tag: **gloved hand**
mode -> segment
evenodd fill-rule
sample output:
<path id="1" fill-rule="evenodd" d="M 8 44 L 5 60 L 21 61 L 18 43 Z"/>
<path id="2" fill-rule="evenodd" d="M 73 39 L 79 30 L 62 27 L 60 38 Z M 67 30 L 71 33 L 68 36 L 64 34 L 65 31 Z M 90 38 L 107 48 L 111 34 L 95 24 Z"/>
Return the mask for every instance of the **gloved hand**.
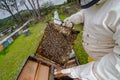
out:
<path id="1" fill-rule="evenodd" d="M 60 72 L 62 71 L 60 70 L 55 69 L 54 71 L 54 75 L 58 75 L 63 73 Z"/>
<path id="2" fill-rule="evenodd" d="M 61 70 L 59 70 L 55 69 L 54 72 L 54 76 L 55 78 L 59 78 L 63 76 L 67 76 L 67 75 L 62 73 Z"/>
<path id="3" fill-rule="evenodd" d="M 84 65 L 82 65 L 75 67 L 61 70 L 61 73 L 64 74 L 65 74 L 72 78 L 76 78 L 84 80 L 97 80 L 93 73 L 93 69 L 92 71 L 94 63 L 95 62 L 92 62 Z"/>
<path id="4" fill-rule="evenodd" d="M 64 20 L 63 24 L 61 25 L 71 28 L 75 25 L 73 24 L 79 24 L 84 22 L 84 19 L 83 14 L 84 10 L 82 10 L 78 12 L 77 13 L 72 15 Z"/>
<path id="5" fill-rule="evenodd" d="M 65 19 L 62 25 L 63 26 L 71 28 L 73 28 L 73 24 L 70 18 L 71 17 L 69 17 Z"/>

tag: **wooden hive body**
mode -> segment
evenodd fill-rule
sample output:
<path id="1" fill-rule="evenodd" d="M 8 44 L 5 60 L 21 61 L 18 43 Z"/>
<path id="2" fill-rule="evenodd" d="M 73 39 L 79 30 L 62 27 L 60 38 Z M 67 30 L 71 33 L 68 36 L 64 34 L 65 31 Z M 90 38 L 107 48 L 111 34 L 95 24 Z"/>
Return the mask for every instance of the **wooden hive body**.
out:
<path id="1" fill-rule="evenodd" d="M 51 78 L 54 78 L 52 74 L 51 75 L 52 66 L 41 61 L 33 57 L 29 56 L 26 61 L 24 65 L 20 71 L 16 79 L 17 80 L 54 80 Z"/>

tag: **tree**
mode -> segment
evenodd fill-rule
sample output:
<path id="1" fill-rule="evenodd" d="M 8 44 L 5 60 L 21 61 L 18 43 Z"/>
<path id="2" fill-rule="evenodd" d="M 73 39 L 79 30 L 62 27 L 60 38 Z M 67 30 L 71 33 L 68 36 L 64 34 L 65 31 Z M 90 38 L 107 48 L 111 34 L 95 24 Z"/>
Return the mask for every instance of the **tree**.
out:
<path id="1" fill-rule="evenodd" d="M 28 12 L 29 10 L 30 16 L 31 14 L 34 18 L 34 12 L 33 14 L 26 3 L 26 0 L 21 0 L 20 3 L 20 4 L 25 6 L 27 10 Z"/>
<path id="2" fill-rule="evenodd" d="M 14 19 L 17 24 L 18 21 L 16 17 L 13 13 L 12 11 L 11 2 L 8 0 L 1 0 L 0 5 L 0 9 L 5 10 L 11 14 L 11 15 Z"/>
<path id="3" fill-rule="evenodd" d="M 17 13 L 19 16 L 21 20 L 21 21 L 25 21 L 24 20 L 21 14 L 20 13 L 17 2 L 15 1 L 17 0 L 12 0 L 12 5 L 11 5 L 17 12 Z"/>
<path id="4" fill-rule="evenodd" d="M 33 4 L 33 6 L 36 12 L 36 14 L 38 18 L 39 19 L 40 19 L 40 15 L 38 9 L 37 11 L 37 6 L 35 4 L 34 0 L 31 0 Z M 38 3 L 39 5 L 39 0 Z"/>
<path id="5" fill-rule="evenodd" d="M 41 15 L 40 8 L 39 0 L 36 0 L 38 9 L 39 14 Z"/>
<path id="6" fill-rule="evenodd" d="M 40 20 L 40 15 L 38 11 L 34 2 L 34 0 L 28 0 L 28 1 L 32 8 L 37 19 Z"/>
<path id="7" fill-rule="evenodd" d="M 77 4 L 80 4 L 80 0 L 75 0 Z"/>

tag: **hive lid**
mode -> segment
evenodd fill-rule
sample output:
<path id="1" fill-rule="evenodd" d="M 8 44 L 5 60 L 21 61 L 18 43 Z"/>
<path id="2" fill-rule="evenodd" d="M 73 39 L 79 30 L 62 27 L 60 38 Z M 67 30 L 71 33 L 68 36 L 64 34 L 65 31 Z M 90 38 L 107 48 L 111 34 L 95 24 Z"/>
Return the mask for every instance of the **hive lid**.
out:
<path id="1" fill-rule="evenodd" d="M 62 65 L 68 61 L 70 53 L 71 53 L 73 46 L 74 40 L 76 39 L 79 32 L 79 31 L 74 30 L 69 28 L 58 25 L 56 25 L 52 23 L 49 22 L 45 30 L 42 38 L 36 51 L 35 56 L 39 56 L 37 57 L 41 56 L 46 58 L 59 64 Z"/>

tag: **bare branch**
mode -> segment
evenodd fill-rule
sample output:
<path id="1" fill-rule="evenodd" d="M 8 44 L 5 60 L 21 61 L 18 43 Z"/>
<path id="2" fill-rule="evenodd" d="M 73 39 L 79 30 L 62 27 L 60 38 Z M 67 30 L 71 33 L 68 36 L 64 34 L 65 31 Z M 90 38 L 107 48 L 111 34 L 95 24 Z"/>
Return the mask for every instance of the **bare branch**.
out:
<path id="1" fill-rule="evenodd" d="M 16 22 L 18 22 L 17 18 L 16 18 L 11 9 L 11 6 L 8 4 L 9 2 L 5 0 L 1 0 L 1 5 L 0 9 L 5 10 L 11 14 L 15 21 Z"/>

